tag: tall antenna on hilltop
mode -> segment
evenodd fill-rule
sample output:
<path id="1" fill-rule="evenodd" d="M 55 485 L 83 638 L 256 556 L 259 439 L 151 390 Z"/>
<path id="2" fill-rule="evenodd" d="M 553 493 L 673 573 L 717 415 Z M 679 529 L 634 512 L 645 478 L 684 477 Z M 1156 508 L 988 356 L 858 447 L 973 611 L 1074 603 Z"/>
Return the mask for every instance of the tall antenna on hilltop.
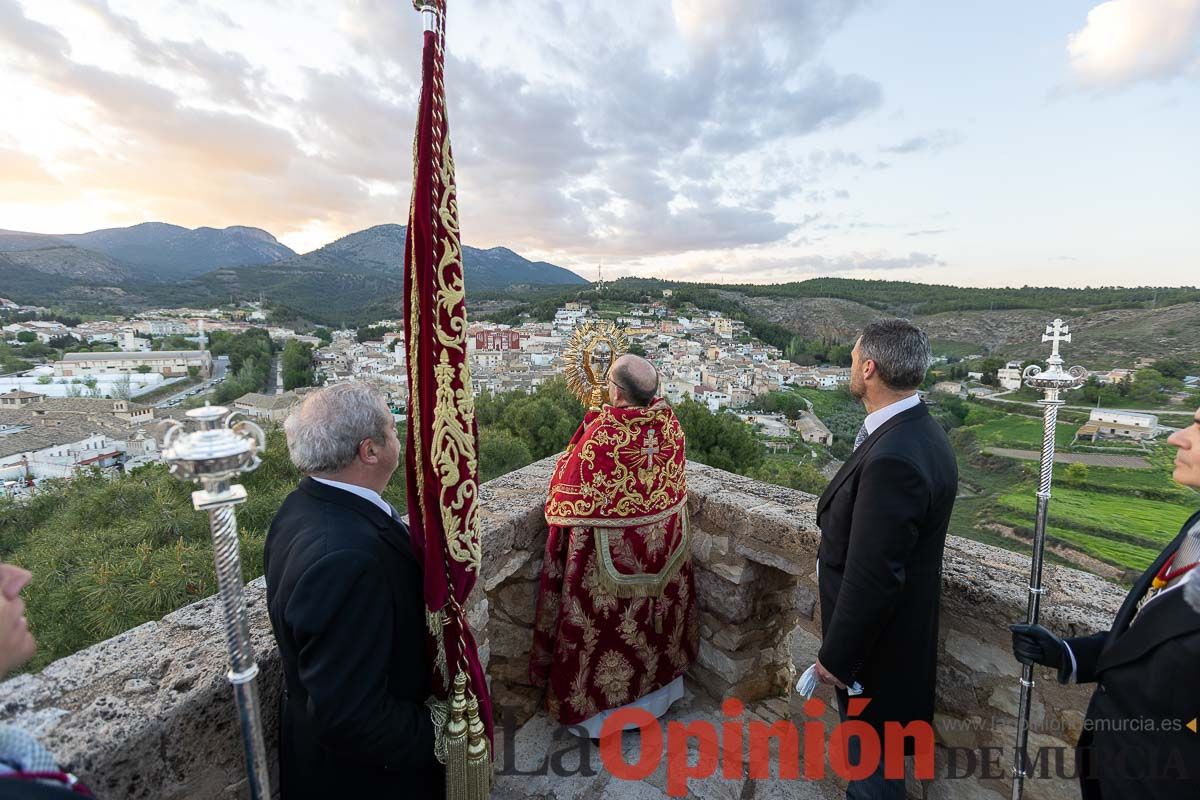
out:
<path id="1" fill-rule="evenodd" d="M 602 258 L 601 258 L 598 265 L 596 288 L 597 293 L 602 292 L 604 288 L 603 267 Z"/>

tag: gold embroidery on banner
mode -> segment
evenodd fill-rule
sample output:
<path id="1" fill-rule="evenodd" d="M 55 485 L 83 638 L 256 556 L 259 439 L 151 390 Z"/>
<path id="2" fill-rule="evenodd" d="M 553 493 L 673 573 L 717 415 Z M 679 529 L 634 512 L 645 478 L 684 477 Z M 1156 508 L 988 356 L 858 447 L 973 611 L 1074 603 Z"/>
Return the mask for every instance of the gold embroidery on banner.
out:
<path id="1" fill-rule="evenodd" d="M 625 704 L 630 698 L 630 682 L 634 675 L 633 668 L 625 657 L 615 651 L 606 651 L 598 660 L 594 682 L 610 708 Z"/>

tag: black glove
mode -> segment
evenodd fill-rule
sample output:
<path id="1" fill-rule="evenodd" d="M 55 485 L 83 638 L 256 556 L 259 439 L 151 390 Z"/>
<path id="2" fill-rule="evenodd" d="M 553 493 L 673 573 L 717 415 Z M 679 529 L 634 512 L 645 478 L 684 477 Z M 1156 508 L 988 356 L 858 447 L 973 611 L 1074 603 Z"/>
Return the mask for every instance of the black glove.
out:
<path id="1" fill-rule="evenodd" d="M 1071 658 L 1064 641 L 1040 625 L 1016 624 L 1010 626 L 1014 658 L 1026 665 L 1039 664 L 1058 670 L 1060 682 L 1065 682 L 1071 670 Z"/>

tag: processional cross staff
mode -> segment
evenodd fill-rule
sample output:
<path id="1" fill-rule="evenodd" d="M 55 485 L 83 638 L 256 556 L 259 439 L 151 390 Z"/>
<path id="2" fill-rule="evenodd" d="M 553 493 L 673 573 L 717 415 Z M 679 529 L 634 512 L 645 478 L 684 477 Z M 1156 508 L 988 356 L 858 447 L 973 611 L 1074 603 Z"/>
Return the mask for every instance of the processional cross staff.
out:
<path id="1" fill-rule="evenodd" d="M 239 474 L 256 469 L 261 462 L 258 453 L 265 448 L 265 436 L 257 424 L 246 420 L 234 421 L 238 415 L 221 406 L 207 406 L 187 411 L 188 422 L 171 421 L 163 438 L 163 458 L 174 477 L 200 484 L 201 489 L 192 493 L 194 509 L 208 512 L 213 545 L 219 596 L 222 604 L 230 667 L 227 677 L 232 687 L 242 736 L 250 800 L 269 800 L 272 796 L 256 680 L 259 669 L 251 641 L 240 555 L 235 506 L 248 498 L 244 486 L 232 482 Z"/>
<path id="2" fill-rule="evenodd" d="M 1024 384 L 1043 392 L 1043 399 L 1037 402 L 1043 407 L 1043 434 L 1034 537 L 1026 623 L 1034 626 L 1039 622 L 1041 596 L 1045 591 L 1042 585 L 1042 578 L 1045 537 L 1055 454 L 1057 418 L 1058 410 L 1064 403 L 1060 396 L 1062 392 L 1081 386 L 1087 378 L 1087 371 L 1078 365 L 1064 371 L 1059 344 L 1072 342 L 1069 327 L 1057 317 L 1046 329 L 1041 341 L 1052 343 L 1052 351 L 1045 370 L 1036 365 L 1030 365 L 1023 372 Z M 1028 764 L 1027 751 L 1032 693 L 1034 685 L 1032 664 L 1023 665 L 1017 721 L 1017 735 L 1013 769 L 1012 800 L 1021 800 Z"/>

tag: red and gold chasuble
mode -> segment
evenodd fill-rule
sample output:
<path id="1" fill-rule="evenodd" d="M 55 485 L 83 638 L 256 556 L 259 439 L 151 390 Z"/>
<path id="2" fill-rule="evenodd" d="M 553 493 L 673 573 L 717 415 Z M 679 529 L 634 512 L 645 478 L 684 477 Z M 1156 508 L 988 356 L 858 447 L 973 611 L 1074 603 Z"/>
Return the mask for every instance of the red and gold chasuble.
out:
<path id="1" fill-rule="evenodd" d="M 697 652 L 698 620 L 689 550 L 683 432 L 669 405 L 662 402 L 643 408 L 606 407 L 589 413 L 558 462 L 550 486 L 545 515 L 550 526 L 541 576 L 530 675 L 535 686 L 547 687 L 547 710 L 564 724 L 576 724 L 606 710 L 626 705 L 670 683 L 690 666 Z"/>

